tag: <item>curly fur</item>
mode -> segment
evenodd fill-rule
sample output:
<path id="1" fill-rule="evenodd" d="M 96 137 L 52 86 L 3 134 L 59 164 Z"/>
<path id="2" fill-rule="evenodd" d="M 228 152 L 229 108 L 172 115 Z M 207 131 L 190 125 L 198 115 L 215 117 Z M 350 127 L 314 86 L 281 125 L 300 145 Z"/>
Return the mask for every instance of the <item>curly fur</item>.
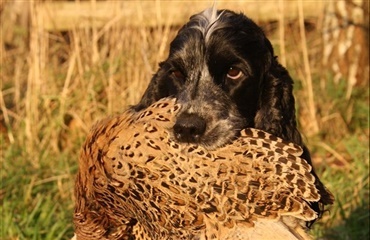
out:
<path id="1" fill-rule="evenodd" d="M 284 139 L 301 145 L 304 149 L 304 158 L 311 164 L 310 155 L 302 140 L 301 135 L 297 128 L 295 113 L 295 102 L 293 94 L 293 81 L 288 72 L 278 61 L 274 54 L 273 47 L 261 29 L 250 19 L 244 15 L 227 10 L 217 11 L 211 8 L 191 17 L 189 22 L 182 27 L 171 44 L 168 58 L 160 64 L 160 68 L 153 77 L 139 104 L 134 107 L 137 111 L 164 97 L 175 96 L 184 106 L 177 120 L 181 126 L 189 127 L 190 137 L 181 135 L 174 127 L 174 134 L 180 141 L 195 142 L 213 148 L 220 146 L 234 138 L 241 128 L 252 127 L 264 130 Z M 333 199 L 314 172 L 316 183 L 323 198 L 312 206 L 320 215 L 324 205 L 333 203 Z M 239 70 L 243 73 L 238 79 L 229 78 L 228 72 L 231 68 Z"/>

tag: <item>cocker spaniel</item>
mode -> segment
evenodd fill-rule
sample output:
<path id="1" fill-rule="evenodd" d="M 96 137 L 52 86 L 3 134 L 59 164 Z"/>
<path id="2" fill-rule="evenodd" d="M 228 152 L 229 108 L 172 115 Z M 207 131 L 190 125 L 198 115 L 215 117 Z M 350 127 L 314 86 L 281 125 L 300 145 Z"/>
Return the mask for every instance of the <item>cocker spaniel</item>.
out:
<path id="1" fill-rule="evenodd" d="M 210 148 L 215 148 L 224 144 L 234 138 L 242 128 L 250 127 L 261 129 L 284 139 L 293 142 L 302 146 L 304 150 L 304 158 L 311 164 L 310 154 L 303 142 L 301 135 L 297 128 L 295 113 L 295 102 L 293 94 L 293 81 L 288 72 L 278 61 L 274 54 L 273 47 L 261 29 L 250 19 L 244 15 L 227 10 L 218 11 L 211 8 L 191 17 L 189 22 L 182 27 L 171 44 L 168 58 L 160 64 L 160 68 L 153 77 L 140 102 L 135 107 L 136 111 L 145 108 L 154 102 L 164 97 L 174 96 L 183 106 L 173 130 L 174 137 L 181 142 L 189 142 L 201 144 Z M 322 197 L 319 203 L 312 206 L 320 217 L 324 205 L 333 203 L 333 198 L 313 171 L 316 178 L 316 183 Z"/>

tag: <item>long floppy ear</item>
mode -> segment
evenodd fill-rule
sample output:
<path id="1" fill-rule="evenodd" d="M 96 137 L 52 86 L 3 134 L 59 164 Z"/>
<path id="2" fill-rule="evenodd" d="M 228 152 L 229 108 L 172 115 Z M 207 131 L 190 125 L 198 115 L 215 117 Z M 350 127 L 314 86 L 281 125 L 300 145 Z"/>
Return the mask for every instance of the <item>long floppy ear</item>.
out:
<path id="1" fill-rule="evenodd" d="M 276 57 L 271 57 L 271 62 L 263 77 L 261 84 L 261 93 L 259 99 L 257 112 L 254 120 L 256 128 L 264 130 L 289 141 L 292 141 L 302 146 L 303 145 L 301 136 L 297 128 L 297 124 L 295 114 L 295 100 L 293 94 L 293 81 L 288 72 L 283 66 L 278 63 Z"/>
<path id="2" fill-rule="evenodd" d="M 134 110 L 138 111 L 145 108 L 149 106 L 156 101 L 164 97 L 168 97 L 174 89 L 173 82 L 165 79 L 165 71 L 162 67 L 163 63 L 160 63 L 160 67 L 156 73 L 153 76 L 150 82 L 141 99 L 137 105 L 133 106 Z"/>
<path id="3" fill-rule="evenodd" d="M 133 107 L 134 110 L 139 111 L 147 107 L 151 104 L 155 102 L 157 100 L 159 100 L 160 91 L 158 86 L 159 84 L 159 82 L 158 71 L 152 78 L 148 86 L 140 100 L 139 103 L 134 106 Z"/>
<path id="4" fill-rule="evenodd" d="M 257 112 L 254 120 L 256 128 L 261 129 L 280 137 L 288 141 L 291 141 L 303 147 L 303 153 L 302 157 L 312 166 L 312 163 L 309 151 L 303 142 L 301 135 L 297 128 L 297 123 L 295 115 L 295 100 L 293 94 L 293 81 L 287 70 L 282 65 L 278 63 L 277 59 L 271 55 L 272 61 L 267 61 L 267 69 L 261 83 L 261 93 L 259 100 Z M 324 205 L 331 204 L 333 203 L 334 199 L 332 195 L 321 182 L 313 168 L 311 172 L 315 178 L 315 185 L 319 190 L 321 197 L 320 202 L 311 203 L 311 207 L 321 216 L 324 210 Z M 307 226 L 310 227 L 314 221 L 307 222 Z M 271 48 L 271 54 L 274 54 L 270 43 L 268 43 Z"/>

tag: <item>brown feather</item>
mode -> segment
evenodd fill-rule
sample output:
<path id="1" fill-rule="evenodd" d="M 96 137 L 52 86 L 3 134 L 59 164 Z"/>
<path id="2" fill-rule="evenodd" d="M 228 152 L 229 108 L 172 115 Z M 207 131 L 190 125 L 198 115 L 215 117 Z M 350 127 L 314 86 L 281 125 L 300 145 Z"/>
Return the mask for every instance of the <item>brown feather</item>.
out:
<path id="1" fill-rule="evenodd" d="M 314 183 L 315 179 L 310 172 L 312 167 L 300 157 L 303 151 L 300 147 L 257 129 L 244 129 L 236 140 L 220 148 L 211 150 L 199 145 L 178 143 L 173 140 L 170 131 L 175 122 L 176 114 L 181 107 L 174 99 L 162 99 L 139 113 L 129 110 L 120 115 L 102 120 L 95 125 L 88 136 L 82 149 L 79 161 L 79 169 L 75 185 L 76 203 L 74 221 L 77 239 L 164 239 L 266 239 L 267 235 L 287 239 L 308 239 L 300 222 L 317 219 L 317 213 L 309 207 L 308 202 L 317 202 L 321 197 Z"/>

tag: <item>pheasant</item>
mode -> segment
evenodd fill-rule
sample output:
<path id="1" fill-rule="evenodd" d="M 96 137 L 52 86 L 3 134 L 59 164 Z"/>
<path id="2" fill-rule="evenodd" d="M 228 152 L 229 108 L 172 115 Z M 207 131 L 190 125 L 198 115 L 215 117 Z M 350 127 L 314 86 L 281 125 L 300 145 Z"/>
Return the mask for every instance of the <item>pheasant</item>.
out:
<path id="1" fill-rule="evenodd" d="M 299 146 L 285 141 L 260 130 L 250 128 L 242 130 L 237 138 L 225 146 L 215 149 L 208 149 L 201 145 L 177 143 L 171 134 L 177 113 L 181 107 L 175 99 L 165 98 L 139 112 L 129 110 L 117 116 L 109 117 L 100 121 L 93 127 L 84 144 L 79 159 L 79 168 L 76 180 L 75 191 L 76 202 L 74 215 L 75 233 L 78 239 L 244 239 L 310 239 L 304 228 L 304 222 L 316 219 L 318 214 L 310 208 L 309 202 L 319 202 L 320 194 L 314 183 L 315 179 L 311 172 L 311 166 L 300 157 L 302 150 Z"/>

